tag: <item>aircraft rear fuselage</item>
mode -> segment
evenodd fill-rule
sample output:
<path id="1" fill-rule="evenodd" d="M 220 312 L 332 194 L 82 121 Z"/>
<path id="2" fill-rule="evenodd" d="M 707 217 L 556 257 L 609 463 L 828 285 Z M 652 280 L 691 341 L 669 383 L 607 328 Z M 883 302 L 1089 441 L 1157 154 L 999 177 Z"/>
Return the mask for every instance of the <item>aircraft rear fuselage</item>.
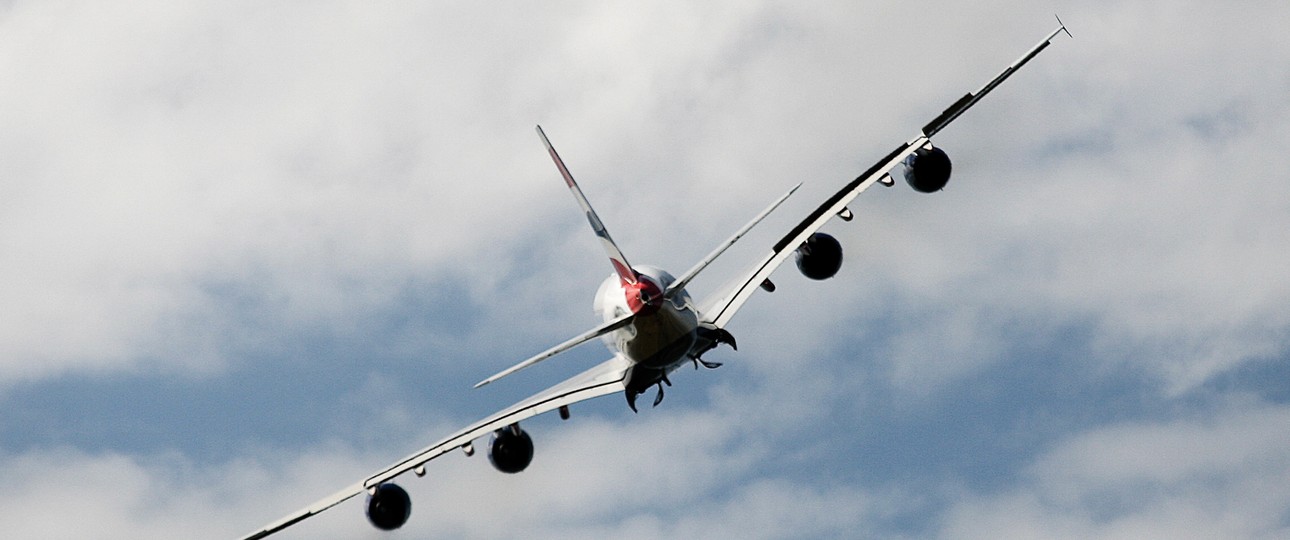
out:
<path id="1" fill-rule="evenodd" d="M 635 364 L 653 369 L 664 370 L 686 360 L 697 339 L 698 315 L 687 292 L 681 291 L 668 299 L 658 297 L 647 303 L 640 302 L 639 291 L 641 287 L 623 283 L 617 274 L 608 277 L 599 287 L 594 306 L 597 313 L 605 322 L 635 311 L 638 315 L 630 324 L 603 337 L 606 344 L 613 352 L 620 354 Z M 665 291 L 676 280 L 672 275 L 656 267 L 642 266 L 636 268 L 641 282 L 651 291 Z"/>

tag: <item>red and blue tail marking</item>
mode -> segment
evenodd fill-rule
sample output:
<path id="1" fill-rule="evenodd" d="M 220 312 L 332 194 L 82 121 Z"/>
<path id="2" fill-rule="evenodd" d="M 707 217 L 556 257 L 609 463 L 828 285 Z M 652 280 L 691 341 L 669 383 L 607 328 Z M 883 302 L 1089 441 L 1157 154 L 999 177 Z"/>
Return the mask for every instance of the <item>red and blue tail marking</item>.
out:
<path id="1" fill-rule="evenodd" d="M 639 279 L 636 272 L 613 240 L 562 160 L 545 135 L 541 127 L 537 125 L 537 131 L 550 155 L 581 208 L 584 212 L 594 232 L 601 240 L 602 246 L 609 258 L 614 270 L 624 285 L 636 285 Z"/>

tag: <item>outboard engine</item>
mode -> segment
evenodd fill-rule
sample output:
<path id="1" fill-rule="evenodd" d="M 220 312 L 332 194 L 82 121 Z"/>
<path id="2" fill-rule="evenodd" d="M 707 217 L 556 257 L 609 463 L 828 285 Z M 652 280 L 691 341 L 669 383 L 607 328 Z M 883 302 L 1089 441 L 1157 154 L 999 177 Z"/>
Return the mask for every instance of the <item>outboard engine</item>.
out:
<path id="1" fill-rule="evenodd" d="M 488 457 L 493 466 L 498 470 L 505 473 L 512 474 L 524 471 L 531 462 L 534 452 L 534 446 L 530 436 L 520 428 L 518 424 L 514 424 L 494 432 L 490 441 Z"/>
<path id="2" fill-rule="evenodd" d="M 411 508 L 411 501 L 407 491 L 393 483 L 382 483 L 376 487 L 375 493 L 369 495 L 367 499 L 367 507 L 366 511 L 369 522 L 378 529 L 389 531 L 397 529 L 404 525 L 410 516 Z"/>
<path id="3" fill-rule="evenodd" d="M 795 253 L 796 264 L 800 272 L 805 276 L 814 280 L 824 280 L 832 277 L 839 271 L 842 261 L 842 249 L 840 243 L 833 237 L 827 234 L 817 232 L 811 235 L 803 245 L 798 248 Z"/>
<path id="4" fill-rule="evenodd" d="M 943 189 L 951 176 L 952 163 L 947 154 L 939 148 L 933 147 L 924 147 L 918 149 L 903 162 L 905 167 L 904 175 L 907 182 L 914 190 L 924 193 L 932 193 Z"/>

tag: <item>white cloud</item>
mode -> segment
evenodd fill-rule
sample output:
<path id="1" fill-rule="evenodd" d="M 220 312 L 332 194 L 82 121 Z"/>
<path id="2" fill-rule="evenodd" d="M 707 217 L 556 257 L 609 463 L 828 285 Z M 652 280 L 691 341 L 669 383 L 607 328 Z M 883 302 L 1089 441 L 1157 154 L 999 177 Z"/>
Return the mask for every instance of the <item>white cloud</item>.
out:
<path id="1" fill-rule="evenodd" d="M 232 285 L 288 324 L 344 325 L 347 315 L 388 305 L 407 285 L 455 272 L 481 280 L 474 294 L 491 303 L 503 278 L 515 277 L 516 232 L 554 216 L 573 234 L 580 225 L 543 175 L 549 172 L 526 127 L 536 119 L 556 122 L 555 134 L 624 241 L 644 260 L 661 258 L 674 238 L 715 219 L 736 223 L 793 179 L 809 179 L 816 195 L 900 138 L 961 88 L 971 88 L 1032 38 L 1028 21 L 1006 20 L 1019 38 L 985 40 L 971 56 L 937 47 L 966 40 L 967 25 L 938 18 L 882 20 L 882 8 L 811 11 L 770 4 L 691 8 L 647 7 L 508 16 L 389 3 L 359 10 L 340 3 L 312 7 L 201 4 L 91 8 L 72 3 L 44 9 L 18 3 L 8 17 L 6 69 L 20 82 L 6 86 L 9 166 L 4 224 L 7 379 L 42 378 L 71 369 L 120 369 L 147 360 L 155 368 L 211 370 L 226 364 L 219 343 L 244 330 L 240 314 L 211 309 L 212 285 Z M 1125 344 L 1138 347 L 1135 357 L 1188 357 L 1184 362 L 1149 360 L 1180 392 L 1247 358 L 1274 352 L 1287 316 L 1277 276 L 1286 264 L 1276 194 L 1285 190 L 1257 141 L 1283 139 L 1285 108 L 1267 96 L 1279 78 L 1231 49 L 1277 52 L 1270 33 L 1251 32 L 1217 46 L 1202 31 L 1164 32 L 1201 23 L 1176 11 L 1152 28 L 1177 48 L 1114 30 L 1141 15 L 1145 4 L 1119 4 L 1086 24 L 1087 41 L 1063 42 L 1020 78 L 1031 91 L 1001 92 L 946 137 L 960 164 L 960 180 L 938 201 L 877 195 L 860 204 L 876 234 L 893 241 L 852 245 L 894 280 L 881 283 L 930 306 L 956 303 L 945 291 L 985 281 L 967 301 L 1103 321 L 1111 357 Z M 1115 154 L 1075 155 L 1055 164 L 1010 160 L 999 149 L 1053 147 L 1067 132 L 1074 141 L 1114 145 Z M 1202 65 L 1259 72 L 1257 79 L 1172 67 L 1171 58 L 1199 59 Z M 879 44 L 923 40 L 938 54 L 902 58 Z M 576 295 L 577 281 L 551 279 L 543 267 L 524 292 L 552 284 Z M 981 321 L 969 311 L 927 315 L 967 329 Z M 932 356 L 922 335 L 911 335 L 910 362 Z M 721 236 L 682 246 L 684 266 Z M 677 227 L 643 228 L 661 209 L 678 220 Z M 563 248 L 591 265 L 598 260 L 583 242 Z M 934 378 L 951 380 L 982 362 L 973 361 Z M 1201 338 L 1195 345 L 1171 346 L 1180 331 Z M 734 197 L 714 215 L 707 200 Z M 46 40 L 50 27 L 76 40 Z M 1161 85 L 1163 76 L 1184 78 L 1188 84 Z M 1031 270 L 1001 276 L 1000 267 Z M 998 19 L 974 8 L 971 18 Z M 673 192 L 692 197 L 673 205 Z"/>
<path id="2" fill-rule="evenodd" d="M 730 479 L 759 474 L 763 462 L 775 454 L 746 443 L 718 414 L 682 412 L 643 418 L 629 425 L 615 425 L 589 418 L 534 434 L 540 451 L 530 469 L 519 475 L 496 474 L 481 453 L 468 461 L 455 452 L 431 464 L 426 479 L 406 478 L 400 482 L 414 496 L 414 512 L 406 530 L 389 537 L 450 536 L 460 538 L 491 538 L 523 530 L 533 538 L 586 537 L 728 536 L 735 533 L 753 538 L 784 538 L 800 534 L 828 536 L 861 526 L 868 516 L 881 515 L 889 504 L 847 486 L 821 487 L 771 477 L 733 484 Z M 174 455 L 135 457 L 61 449 L 6 456 L 0 475 L 11 487 L 0 511 L 9 533 L 25 537 L 160 538 L 181 534 L 191 538 L 228 538 L 348 484 L 383 456 L 383 449 L 362 453 L 331 443 L 298 455 L 275 453 L 205 465 Z M 283 538 L 383 538 L 364 521 L 359 497 L 282 534 Z"/>
<path id="3" fill-rule="evenodd" d="M 975 88 L 1049 28 L 1051 6 L 975 3 L 801 5 L 776 2 L 447 6 L 394 0 L 374 3 L 13 2 L 0 19 L 0 388 L 57 383 L 61 376 L 200 377 L 211 386 L 288 351 L 307 351 L 318 334 L 426 360 L 440 377 L 472 377 L 583 328 L 590 293 L 607 269 L 530 129 L 542 121 L 632 260 L 683 269 L 787 186 L 805 179 L 805 188 L 713 273 L 734 271 L 823 196 L 905 138 L 962 92 Z M 852 263 L 832 282 L 808 285 L 784 269 L 779 293 L 755 299 L 734 324 L 743 349 L 708 396 L 717 416 L 672 409 L 626 427 L 584 422 L 542 441 L 536 469 L 514 478 L 446 462 L 443 480 L 418 486 L 415 529 L 485 537 L 526 529 L 538 536 L 835 536 L 890 523 L 926 507 L 872 486 L 822 485 L 757 466 L 788 439 L 819 434 L 837 400 L 883 396 L 935 410 L 945 392 L 1015 359 L 1018 335 L 1090 351 L 1089 380 L 1140 372 L 1166 389 L 1142 400 L 1184 399 L 1214 377 L 1284 353 L 1290 310 L 1286 153 L 1288 49 L 1276 24 L 1290 16 L 1284 3 L 1265 1 L 1241 7 L 1124 0 L 1060 8 L 1073 31 L 937 140 L 956 158 L 956 181 L 935 197 L 877 189 L 856 203 L 857 223 L 836 228 Z M 426 422 L 415 413 L 498 394 L 427 394 L 360 360 L 325 357 L 311 368 L 354 375 L 340 395 L 348 416 L 324 419 L 333 447 L 266 432 L 234 438 L 266 442 L 218 465 L 17 440 L 0 467 L 20 494 L 0 522 L 74 536 L 159 537 L 195 527 L 224 538 L 322 495 L 435 436 L 379 436 Z M 970 493 L 948 515 L 946 535 L 989 534 L 988 524 L 1025 536 L 1138 535 L 1274 532 L 1285 498 L 1254 471 L 1284 480 L 1282 453 L 1252 425 L 1281 421 L 1272 409 L 1222 411 L 1236 428 L 1189 421 L 1132 422 L 1083 431 L 1036 463 L 1023 484 L 999 497 Z M 351 507 L 304 524 L 299 537 L 371 535 Z M 1274 495 L 1268 505 L 1239 510 L 1202 492 Z M 34 519 L 61 499 L 86 522 Z M 1213 444 L 1242 436 L 1256 439 L 1228 459 Z M 384 327 L 416 310 L 437 324 Z M 1084 500 L 1105 493 L 1139 506 L 1101 507 Z M 355 452 L 373 439 L 407 447 Z M 1201 483 L 1189 476 L 1205 467 L 1221 475 Z M 1087 456 L 1139 464 L 1126 471 Z M 174 497 L 149 508 L 159 490 Z M 1055 335 L 1075 326 L 1088 336 Z"/>
<path id="4" fill-rule="evenodd" d="M 1025 480 L 1013 490 L 997 495 L 967 496 L 950 510 L 942 535 L 948 538 L 1263 538 L 1284 537 L 1290 530 L 1286 517 L 1290 507 L 1290 458 L 1285 454 L 1290 408 L 1255 404 L 1234 406 L 1206 418 L 1163 422 L 1118 424 L 1073 436 L 1046 453 L 1030 467 Z"/>
<path id="5" fill-rule="evenodd" d="M 479 167 L 496 148 L 461 149 L 469 113 L 441 129 L 444 95 L 462 91 L 424 74 L 448 75 L 475 62 L 434 57 L 416 73 L 376 60 L 437 44 L 441 36 L 410 42 L 384 34 L 383 26 L 404 16 L 397 11 L 378 16 L 340 4 L 305 10 L 249 4 L 224 6 L 164 3 L 117 6 L 18 4 L 5 21 L 5 54 L 0 60 L 11 83 L 5 87 L 5 154 L 20 157 L 7 163 L 0 246 L 4 250 L 3 379 L 41 378 L 72 369 L 121 369 L 149 359 L 152 367 L 205 370 L 222 366 L 217 343 L 241 329 L 243 314 L 217 312 L 219 286 L 231 286 L 286 320 L 333 320 L 390 301 L 405 284 L 464 259 L 466 274 L 506 248 L 477 240 L 515 230 L 512 220 L 529 213 L 523 194 L 530 190 L 508 165 L 485 167 L 490 182 L 479 182 Z"/>

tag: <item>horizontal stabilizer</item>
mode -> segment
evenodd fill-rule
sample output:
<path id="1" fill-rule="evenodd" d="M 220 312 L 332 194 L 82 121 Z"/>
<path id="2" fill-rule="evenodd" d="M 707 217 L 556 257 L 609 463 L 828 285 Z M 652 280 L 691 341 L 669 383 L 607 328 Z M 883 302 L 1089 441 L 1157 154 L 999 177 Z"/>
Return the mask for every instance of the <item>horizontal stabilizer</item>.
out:
<path id="1" fill-rule="evenodd" d="M 730 237 L 674 282 L 669 287 L 664 296 L 670 298 L 678 291 L 682 290 L 704 269 L 766 217 L 798 189 L 803 183 L 798 183 Z"/>
<path id="2" fill-rule="evenodd" d="M 479 388 L 506 376 L 538 363 L 581 344 L 609 333 L 630 324 L 635 317 L 634 313 L 607 322 L 580 335 L 566 341 L 496 374 L 476 384 L 473 388 Z"/>

